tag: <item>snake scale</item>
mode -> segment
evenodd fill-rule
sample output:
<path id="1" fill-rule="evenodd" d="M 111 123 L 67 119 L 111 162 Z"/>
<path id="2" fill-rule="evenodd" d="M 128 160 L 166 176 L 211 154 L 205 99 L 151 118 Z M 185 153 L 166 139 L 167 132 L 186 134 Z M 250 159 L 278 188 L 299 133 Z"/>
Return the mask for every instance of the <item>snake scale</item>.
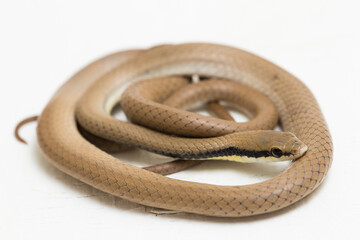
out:
<path id="1" fill-rule="evenodd" d="M 303 198 L 316 189 L 323 180 L 329 169 L 332 159 L 332 142 L 328 128 L 320 109 L 313 95 L 305 85 L 289 73 L 264 59 L 242 50 L 221 45 L 193 43 L 192 44 L 166 45 L 152 48 L 148 50 L 131 50 L 110 55 L 92 63 L 75 75 L 59 89 L 43 111 L 38 121 L 37 133 L 38 141 L 42 152 L 51 163 L 68 174 L 100 190 L 133 202 L 154 207 L 218 217 L 241 217 L 272 212 L 283 208 Z M 294 161 L 288 169 L 276 177 L 261 183 L 241 186 L 223 186 L 183 181 L 170 178 L 127 164 L 97 148 L 84 139 L 77 129 L 77 116 L 86 115 L 85 126 L 99 133 L 116 138 L 117 126 L 116 120 L 109 115 L 121 96 L 120 90 L 135 82 L 152 78 L 189 75 L 193 74 L 235 81 L 258 90 L 270 98 L 277 108 L 283 130 L 296 135 L 307 147 L 306 154 Z M 86 105 L 78 104 L 85 101 L 96 110 L 89 109 Z M 220 143 L 229 133 L 216 139 Z M 189 142 L 196 144 L 196 138 Z M 143 138 L 151 138 L 146 134 Z"/>

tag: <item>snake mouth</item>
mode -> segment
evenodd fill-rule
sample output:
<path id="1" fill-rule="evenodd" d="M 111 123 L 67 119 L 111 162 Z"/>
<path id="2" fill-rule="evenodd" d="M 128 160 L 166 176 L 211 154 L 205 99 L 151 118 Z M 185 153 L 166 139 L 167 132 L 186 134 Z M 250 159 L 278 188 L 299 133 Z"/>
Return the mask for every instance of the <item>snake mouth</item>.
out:
<path id="1" fill-rule="evenodd" d="M 294 156 L 294 160 L 296 160 L 303 156 L 307 151 L 308 149 L 307 145 L 303 145 L 298 151 L 298 153 Z"/>
<path id="2" fill-rule="evenodd" d="M 307 152 L 308 148 L 305 144 L 304 146 L 300 148 L 299 155 L 300 156 L 302 156 Z"/>

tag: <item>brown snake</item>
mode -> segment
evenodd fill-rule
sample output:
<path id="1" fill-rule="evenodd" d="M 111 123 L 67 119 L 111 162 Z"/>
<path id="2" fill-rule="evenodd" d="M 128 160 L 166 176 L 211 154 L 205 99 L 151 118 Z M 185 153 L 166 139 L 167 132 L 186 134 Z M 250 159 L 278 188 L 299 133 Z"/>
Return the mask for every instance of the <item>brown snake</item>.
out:
<path id="1" fill-rule="evenodd" d="M 306 86 L 290 74 L 266 60 L 244 51 L 229 47 L 209 44 L 182 44 L 184 45 L 163 46 L 144 51 L 130 51 L 114 54 L 92 63 L 77 74 L 58 90 L 40 116 L 37 131 L 39 145 L 47 159 L 64 172 L 96 188 L 122 198 L 138 203 L 155 207 L 212 216 L 239 217 L 271 212 L 285 207 L 301 199 L 313 191 L 323 180 L 330 166 L 332 157 L 332 141 L 325 121 L 315 99 Z M 222 186 L 190 182 L 168 178 L 127 164 L 98 149 L 83 138 L 78 131 L 75 115 L 89 115 L 83 126 L 102 134 L 106 132 L 116 139 L 117 120 L 109 116 L 112 108 L 118 101 L 120 96 L 118 89 L 132 82 L 144 79 L 175 75 L 191 75 L 196 74 L 240 82 L 258 90 L 268 96 L 275 104 L 279 113 L 281 124 L 284 130 L 295 134 L 308 148 L 306 154 L 293 163 L 286 171 L 270 180 L 256 184 L 241 186 Z M 231 133 L 215 139 L 219 145 Z M 94 108 L 90 109 L 85 105 L 78 105 L 79 100 L 86 102 Z M 190 144 L 196 144 L 196 139 L 192 139 Z"/>

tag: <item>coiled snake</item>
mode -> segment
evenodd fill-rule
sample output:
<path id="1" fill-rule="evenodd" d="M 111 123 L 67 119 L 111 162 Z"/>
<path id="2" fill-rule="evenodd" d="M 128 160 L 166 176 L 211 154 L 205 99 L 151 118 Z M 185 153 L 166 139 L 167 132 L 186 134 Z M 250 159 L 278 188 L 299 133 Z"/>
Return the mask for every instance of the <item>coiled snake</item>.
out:
<path id="1" fill-rule="evenodd" d="M 285 207 L 301 199 L 313 191 L 323 180 L 330 166 L 332 159 L 332 143 L 329 131 L 320 109 L 314 97 L 305 85 L 289 73 L 262 58 L 241 50 L 225 46 L 208 44 L 162 45 L 145 51 L 132 51 L 120 52 L 106 57 L 91 64 L 78 73 L 60 88 L 43 111 L 39 119 L 37 130 L 38 142 L 43 153 L 49 161 L 64 172 L 96 188 L 114 195 L 134 202 L 159 208 L 219 217 L 240 217 L 271 212 Z M 304 143 L 307 147 L 307 153 L 297 160 L 283 173 L 265 182 L 242 186 L 222 186 L 176 180 L 124 163 L 92 145 L 81 136 L 78 130 L 77 121 L 90 132 L 115 141 L 128 128 L 110 116 L 112 109 L 120 99 L 121 94 L 120 90 L 131 83 L 146 79 L 170 76 L 181 76 L 194 74 L 209 77 L 235 81 L 253 88 L 268 96 L 276 106 L 283 130 L 294 134 L 277 132 L 280 134 L 287 134 L 301 152 L 295 158 L 304 154 Z M 146 130 L 151 132 L 135 132 L 127 136 L 132 144 L 151 150 L 156 142 L 155 151 L 175 157 L 182 156 L 189 158 L 205 158 L 209 153 L 207 144 L 214 147 L 220 157 L 224 155 L 224 149 L 229 150 L 229 139 L 240 134 L 244 139 L 249 138 L 245 132 L 225 134 L 219 137 L 205 136 L 200 138 L 188 138 L 182 141 L 182 147 L 169 143 L 159 135 L 152 135 L 152 130 Z M 257 136 L 255 140 L 263 142 L 256 145 L 271 144 Z M 198 151 L 191 155 L 184 153 L 185 145 L 191 152 Z M 231 145 L 233 153 L 242 147 Z M 252 149 L 255 158 L 260 149 Z M 137 143 L 147 143 L 146 147 Z"/>

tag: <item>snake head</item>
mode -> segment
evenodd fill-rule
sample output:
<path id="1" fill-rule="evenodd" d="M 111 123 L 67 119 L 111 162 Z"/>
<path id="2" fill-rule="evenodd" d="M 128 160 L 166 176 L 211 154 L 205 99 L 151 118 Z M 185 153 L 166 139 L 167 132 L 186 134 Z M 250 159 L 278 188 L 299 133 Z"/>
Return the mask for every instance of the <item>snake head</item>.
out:
<path id="1" fill-rule="evenodd" d="M 292 133 L 290 132 L 268 131 L 261 131 L 260 136 L 258 136 L 256 140 L 264 149 L 260 149 L 267 152 L 264 157 L 268 160 L 278 161 L 295 160 L 299 158 L 304 155 L 307 150 L 307 146 Z"/>

